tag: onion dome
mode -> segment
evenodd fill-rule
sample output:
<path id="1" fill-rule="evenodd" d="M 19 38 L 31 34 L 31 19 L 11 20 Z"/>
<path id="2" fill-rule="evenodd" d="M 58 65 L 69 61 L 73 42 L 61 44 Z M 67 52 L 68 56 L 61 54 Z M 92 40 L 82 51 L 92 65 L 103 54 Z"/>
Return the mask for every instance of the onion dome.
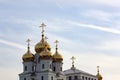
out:
<path id="1" fill-rule="evenodd" d="M 34 55 L 31 53 L 29 45 L 30 39 L 27 40 L 28 44 L 28 49 L 26 53 L 24 54 L 22 58 L 24 62 L 27 62 L 34 61 Z"/>
<path id="2" fill-rule="evenodd" d="M 52 59 L 52 54 L 47 48 L 47 46 L 45 46 L 44 50 L 39 54 L 41 59 Z"/>
<path id="3" fill-rule="evenodd" d="M 46 39 L 48 38 L 44 37 L 44 27 L 46 26 L 43 22 L 40 27 L 42 27 L 42 38 L 40 42 L 39 42 L 35 45 L 35 49 L 36 53 L 41 53 L 44 49 L 45 47 L 45 45 L 50 52 L 51 48 Z"/>
<path id="4" fill-rule="evenodd" d="M 58 41 L 57 40 L 55 41 L 56 45 L 56 50 L 54 55 L 53 56 L 53 62 L 62 62 L 63 60 L 63 59 L 62 55 L 58 53 Z"/>
<path id="5" fill-rule="evenodd" d="M 96 72 L 98 72 L 96 76 L 97 76 L 98 80 L 102 80 L 102 77 L 100 73 L 99 72 L 99 66 L 97 66 L 98 71 Z"/>
<path id="6" fill-rule="evenodd" d="M 51 48 L 47 41 L 46 42 L 45 38 L 42 37 L 42 40 L 38 43 L 35 45 L 35 49 L 36 53 L 41 53 L 44 49 L 45 47 L 45 45 L 50 52 Z"/>

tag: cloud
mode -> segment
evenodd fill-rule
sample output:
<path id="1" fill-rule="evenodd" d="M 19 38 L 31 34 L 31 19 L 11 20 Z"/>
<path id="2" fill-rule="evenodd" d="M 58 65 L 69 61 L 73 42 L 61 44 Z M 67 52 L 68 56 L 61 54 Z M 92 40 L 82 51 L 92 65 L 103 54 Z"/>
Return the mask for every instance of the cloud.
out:
<path id="1" fill-rule="evenodd" d="M 11 42 L 6 40 L 0 39 L 0 43 L 14 47 L 21 49 L 25 49 L 25 46 L 17 43 Z"/>
<path id="2" fill-rule="evenodd" d="M 79 27 L 82 27 L 94 29 L 106 32 L 109 32 L 115 34 L 120 34 L 120 30 L 111 28 L 108 28 L 104 26 L 99 26 L 91 24 L 84 24 L 79 22 L 69 21 L 70 20 L 66 21 L 70 24 L 75 25 Z"/>

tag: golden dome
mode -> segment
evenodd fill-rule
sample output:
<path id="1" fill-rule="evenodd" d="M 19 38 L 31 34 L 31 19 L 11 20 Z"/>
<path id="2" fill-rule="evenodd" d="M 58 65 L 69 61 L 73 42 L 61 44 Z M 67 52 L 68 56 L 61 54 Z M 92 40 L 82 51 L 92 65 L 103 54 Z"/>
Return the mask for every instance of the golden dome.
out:
<path id="1" fill-rule="evenodd" d="M 59 62 L 63 61 L 63 59 L 62 55 L 57 52 L 53 55 L 53 62 L 58 62 L 61 61 Z"/>
<path id="2" fill-rule="evenodd" d="M 58 53 L 58 47 L 57 49 L 58 45 L 57 43 L 58 43 L 57 39 L 55 43 L 56 43 L 56 51 L 54 55 L 53 56 L 53 62 L 62 62 L 63 60 L 63 59 L 62 55 Z"/>
<path id="3" fill-rule="evenodd" d="M 102 80 L 102 76 L 98 73 L 96 76 L 97 76 L 98 80 Z"/>
<path id="4" fill-rule="evenodd" d="M 27 40 L 28 44 L 28 51 L 24 54 L 22 58 L 24 62 L 34 61 L 34 56 L 30 51 L 29 42 L 31 41 L 29 39 Z"/>
<path id="5" fill-rule="evenodd" d="M 34 61 L 34 56 L 31 52 L 27 51 L 28 52 L 24 54 L 22 58 L 24 62 Z"/>
<path id="6" fill-rule="evenodd" d="M 41 59 L 52 59 L 52 54 L 47 48 L 47 46 L 45 46 L 44 50 L 39 54 Z"/>
<path id="7" fill-rule="evenodd" d="M 40 42 L 35 45 L 35 49 L 36 53 L 41 53 L 44 49 L 45 47 L 45 45 L 50 52 L 51 48 L 49 44 L 47 42 L 47 40 L 46 42 L 43 38 Z"/>

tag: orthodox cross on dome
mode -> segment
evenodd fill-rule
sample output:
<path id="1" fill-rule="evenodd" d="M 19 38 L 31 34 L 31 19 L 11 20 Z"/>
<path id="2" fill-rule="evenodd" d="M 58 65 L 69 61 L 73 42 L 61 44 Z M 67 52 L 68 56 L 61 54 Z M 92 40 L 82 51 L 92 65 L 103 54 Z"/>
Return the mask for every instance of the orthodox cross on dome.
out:
<path id="1" fill-rule="evenodd" d="M 57 39 L 55 42 L 56 44 L 56 48 L 58 48 L 58 45 L 59 41 Z"/>
<path id="2" fill-rule="evenodd" d="M 26 42 L 28 43 L 28 48 L 30 44 L 30 42 L 32 40 L 29 39 L 28 38 Z"/>
<path id="3" fill-rule="evenodd" d="M 46 26 L 43 22 L 40 27 L 42 28 L 42 36 L 44 32 L 44 27 L 46 27 Z"/>
<path id="4" fill-rule="evenodd" d="M 28 39 L 27 40 L 26 42 L 28 43 L 28 52 L 29 50 L 30 46 L 29 48 L 30 44 L 30 41 L 32 40 Z"/>
<path id="5" fill-rule="evenodd" d="M 71 57 L 72 63 L 72 67 L 74 67 L 74 60 L 77 59 L 73 56 Z"/>
<path id="6" fill-rule="evenodd" d="M 97 71 L 99 74 L 99 70 L 100 66 L 97 66 Z"/>

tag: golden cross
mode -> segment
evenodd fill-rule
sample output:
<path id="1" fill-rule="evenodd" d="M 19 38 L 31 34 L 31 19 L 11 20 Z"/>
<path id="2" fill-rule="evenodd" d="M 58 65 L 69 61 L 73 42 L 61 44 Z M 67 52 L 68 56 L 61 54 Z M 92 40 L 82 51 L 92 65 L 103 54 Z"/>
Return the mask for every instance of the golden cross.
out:
<path id="1" fill-rule="evenodd" d="M 58 46 L 59 41 L 57 40 L 55 41 L 56 45 L 56 49 Z"/>
<path id="2" fill-rule="evenodd" d="M 30 44 L 30 42 L 32 40 L 29 39 L 28 38 L 26 42 L 28 43 L 28 48 Z"/>
<path id="3" fill-rule="evenodd" d="M 72 61 L 72 65 L 74 65 L 74 63 L 75 57 L 73 55 L 71 58 Z"/>
<path id="4" fill-rule="evenodd" d="M 46 27 L 46 26 L 43 22 L 40 27 L 42 27 L 42 35 L 44 32 L 44 27 Z"/>
<path id="5" fill-rule="evenodd" d="M 97 66 L 97 70 L 99 74 L 99 70 L 100 66 Z"/>

